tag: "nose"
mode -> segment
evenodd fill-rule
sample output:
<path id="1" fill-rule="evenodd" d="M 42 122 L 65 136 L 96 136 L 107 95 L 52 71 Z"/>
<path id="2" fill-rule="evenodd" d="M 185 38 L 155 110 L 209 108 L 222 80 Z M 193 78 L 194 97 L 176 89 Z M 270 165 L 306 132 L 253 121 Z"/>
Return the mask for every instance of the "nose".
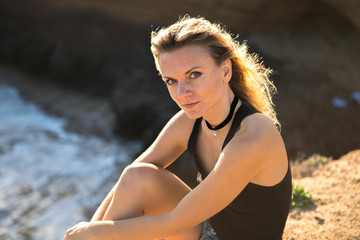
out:
<path id="1" fill-rule="evenodd" d="M 178 86 L 177 93 L 178 98 L 183 98 L 187 97 L 191 95 L 191 89 L 189 85 L 185 82 L 179 82 Z"/>

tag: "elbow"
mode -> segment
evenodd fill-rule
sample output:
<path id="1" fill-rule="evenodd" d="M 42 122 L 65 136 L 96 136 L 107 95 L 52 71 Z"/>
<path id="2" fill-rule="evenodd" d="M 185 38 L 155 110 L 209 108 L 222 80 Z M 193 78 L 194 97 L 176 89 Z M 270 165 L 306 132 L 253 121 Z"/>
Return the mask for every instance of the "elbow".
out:
<path id="1" fill-rule="evenodd" d="M 171 235 L 178 235 L 186 231 L 186 228 L 185 224 L 183 224 L 181 220 L 176 214 L 173 210 L 172 212 L 168 213 L 168 220 L 170 224 L 169 228 L 170 226 Z"/>

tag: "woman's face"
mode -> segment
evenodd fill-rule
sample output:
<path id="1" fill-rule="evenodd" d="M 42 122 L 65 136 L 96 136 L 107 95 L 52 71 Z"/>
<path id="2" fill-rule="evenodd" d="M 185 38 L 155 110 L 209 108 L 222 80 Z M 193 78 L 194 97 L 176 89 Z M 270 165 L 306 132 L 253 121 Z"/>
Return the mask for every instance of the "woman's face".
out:
<path id="1" fill-rule="evenodd" d="M 215 114 L 217 109 L 221 108 L 226 90 L 224 89 L 229 89 L 228 83 L 231 77 L 231 63 L 229 59 L 218 65 L 208 52 L 207 48 L 197 45 L 190 45 L 168 52 L 161 53 L 158 60 L 159 70 L 172 98 L 185 113 L 191 118 L 197 118 L 211 114 Z"/>

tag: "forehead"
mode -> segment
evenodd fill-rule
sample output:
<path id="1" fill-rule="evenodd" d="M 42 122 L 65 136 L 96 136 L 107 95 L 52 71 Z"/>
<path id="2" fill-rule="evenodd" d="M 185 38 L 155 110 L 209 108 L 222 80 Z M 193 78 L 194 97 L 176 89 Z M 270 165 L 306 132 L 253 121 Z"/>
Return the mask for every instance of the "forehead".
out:
<path id="1" fill-rule="evenodd" d="M 190 46 L 185 46 L 175 50 L 168 52 L 161 53 L 159 56 L 158 62 L 161 74 L 163 75 L 174 73 L 179 71 L 181 72 L 185 72 L 195 66 L 201 67 L 205 67 L 209 65 L 213 65 L 214 61 L 209 53 L 207 48 L 197 45 L 188 45 Z"/>

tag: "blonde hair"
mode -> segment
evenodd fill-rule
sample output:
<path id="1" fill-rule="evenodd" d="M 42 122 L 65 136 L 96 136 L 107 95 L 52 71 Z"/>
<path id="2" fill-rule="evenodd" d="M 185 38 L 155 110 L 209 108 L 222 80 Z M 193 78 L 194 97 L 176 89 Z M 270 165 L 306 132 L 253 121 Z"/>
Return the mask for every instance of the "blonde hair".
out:
<path id="1" fill-rule="evenodd" d="M 232 63 L 232 77 L 229 83 L 232 90 L 237 97 L 273 120 L 274 124 L 280 128 L 280 124 L 277 118 L 272 99 L 272 94 L 276 92 L 276 88 L 273 83 L 268 79 L 273 70 L 265 67 L 256 54 L 249 54 L 246 42 L 240 44 L 237 40 L 233 38 L 231 34 L 225 30 L 223 26 L 219 24 L 214 24 L 203 18 L 192 18 L 186 15 L 174 24 L 170 26 L 151 33 L 151 50 L 154 57 L 157 69 L 159 69 L 158 64 L 159 55 L 164 52 L 169 52 L 187 45 L 194 44 L 204 46 L 208 49 L 210 54 L 219 65 L 226 59 L 230 59 Z"/>

